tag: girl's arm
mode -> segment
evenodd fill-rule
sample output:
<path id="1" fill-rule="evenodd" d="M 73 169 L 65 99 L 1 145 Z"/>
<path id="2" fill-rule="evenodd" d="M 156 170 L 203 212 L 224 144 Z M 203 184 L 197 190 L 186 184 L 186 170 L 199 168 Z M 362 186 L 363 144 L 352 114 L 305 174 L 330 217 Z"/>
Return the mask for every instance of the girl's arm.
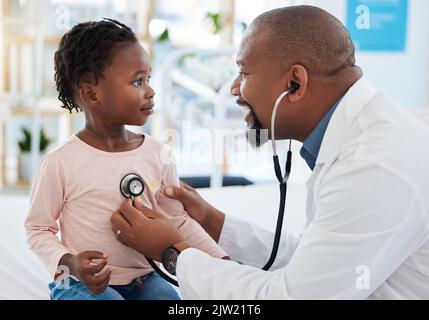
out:
<path id="1" fill-rule="evenodd" d="M 32 186 L 30 197 L 29 209 L 25 224 L 28 246 L 40 257 L 50 273 L 54 278 L 57 271 L 59 262 L 64 255 L 70 253 L 68 249 L 61 243 L 56 235 L 59 231 L 59 227 L 57 221 L 61 213 L 65 199 L 64 184 L 64 175 L 60 164 L 53 154 L 49 154 L 41 160 L 37 176 Z M 68 272 L 64 269 L 63 272 Z"/>

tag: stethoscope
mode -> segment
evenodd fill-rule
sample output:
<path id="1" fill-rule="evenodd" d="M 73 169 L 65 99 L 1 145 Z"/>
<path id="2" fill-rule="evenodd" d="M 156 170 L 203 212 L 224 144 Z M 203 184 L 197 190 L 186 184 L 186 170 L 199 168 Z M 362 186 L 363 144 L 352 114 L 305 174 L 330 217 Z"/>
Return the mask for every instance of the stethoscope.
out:
<path id="1" fill-rule="evenodd" d="M 291 172 L 292 158 L 292 153 L 291 148 L 292 140 L 289 141 L 289 149 L 287 153 L 287 158 L 285 166 L 285 174 L 283 177 L 277 152 L 275 134 L 275 129 L 276 115 L 281 102 L 288 95 L 295 92 L 299 89 L 299 85 L 292 81 L 292 87 L 280 95 L 276 101 L 272 114 L 271 121 L 271 135 L 273 154 L 273 161 L 275 174 L 279 183 L 280 191 L 280 198 L 278 216 L 272 251 L 268 261 L 262 270 L 268 271 L 274 262 L 275 258 L 276 258 L 280 241 L 284 217 L 286 199 L 287 189 L 287 183 Z"/>
<path id="2" fill-rule="evenodd" d="M 142 195 L 145 189 L 145 185 L 143 180 L 138 174 L 132 173 L 124 176 L 120 183 L 120 191 L 123 196 L 128 199 L 132 199 L 131 200 L 134 207 L 134 199 L 139 196 Z M 160 269 L 154 262 L 154 261 L 146 257 L 145 257 L 151 267 L 163 278 L 167 281 L 174 285 L 178 287 L 179 286 L 177 281 L 169 276 Z"/>
<path id="3" fill-rule="evenodd" d="M 271 123 L 271 134 L 273 153 L 273 160 L 275 173 L 280 185 L 280 201 L 274 241 L 272 251 L 268 261 L 262 270 L 268 271 L 274 262 L 277 254 L 281 236 L 285 208 L 287 189 L 287 182 L 289 178 L 291 170 L 292 151 L 291 150 L 291 142 L 290 140 L 285 169 L 285 174 L 283 177 L 277 153 L 275 138 L 275 123 L 277 111 L 282 101 L 288 94 L 296 92 L 299 88 L 299 84 L 293 83 L 290 89 L 281 94 L 276 101 L 272 114 Z M 124 176 L 120 183 L 120 192 L 124 197 L 132 200 L 134 206 L 134 198 L 143 194 L 145 187 L 143 179 L 137 174 L 132 173 Z M 146 257 L 147 260 L 151 267 L 163 278 L 175 286 L 179 287 L 177 280 L 173 279 L 161 270 L 154 262 L 154 261 Z"/>

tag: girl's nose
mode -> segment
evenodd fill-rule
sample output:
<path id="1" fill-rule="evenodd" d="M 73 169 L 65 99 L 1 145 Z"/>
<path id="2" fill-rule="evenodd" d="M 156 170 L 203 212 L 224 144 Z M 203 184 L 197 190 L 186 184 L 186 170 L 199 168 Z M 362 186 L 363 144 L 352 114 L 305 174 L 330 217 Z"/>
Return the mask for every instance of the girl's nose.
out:
<path id="1" fill-rule="evenodd" d="M 149 86 L 148 89 L 145 94 L 145 98 L 147 99 L 151 99 L 155 96 L 155 92 L 153 88 Z"/>

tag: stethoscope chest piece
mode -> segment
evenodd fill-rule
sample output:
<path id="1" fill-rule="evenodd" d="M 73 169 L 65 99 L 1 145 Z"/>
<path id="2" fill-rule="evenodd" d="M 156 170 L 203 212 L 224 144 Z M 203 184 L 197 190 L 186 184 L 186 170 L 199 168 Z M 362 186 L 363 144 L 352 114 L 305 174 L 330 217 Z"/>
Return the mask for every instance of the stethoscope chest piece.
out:
<path id="1" fill-rule="evenodd" d="M 139 196 L 144 192 L 144 184 L 143 180 L 139 175 L 135 174 L 126 174 L 122 179 L 120 183 L 120 190 L 122 195 L 126 198 L 138 197 Z"/>
<path id="2" fill-rule="evenodd" d="M 143 179 L 139 175 L 131 173 L 124 176 L 120 183 L 120 191 L 123 196 L 128 199 L 131 198 L 134 207 L 134 199 L 142 194 L 143 194 L 145 188 Z M 163 278 L 172 284 L 178 287 L 178 283 L 177 280 L 171 278 L 167 275 L 150 259 L 146 258 L 150 266 Z"/>

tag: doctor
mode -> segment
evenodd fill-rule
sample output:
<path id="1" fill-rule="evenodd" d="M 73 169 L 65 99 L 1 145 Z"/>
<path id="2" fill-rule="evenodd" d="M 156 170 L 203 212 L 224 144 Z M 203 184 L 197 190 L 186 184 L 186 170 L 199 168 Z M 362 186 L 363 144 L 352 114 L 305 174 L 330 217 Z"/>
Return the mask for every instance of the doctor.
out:
<path id="1" fill-rule="evenodd" d="M 180 253 L 167 261 L 172 272 L 176 271 L 182 297 L 189 299 L 429 299 L 429 128 L 372 87 L 355 64 L 355 49 L 347 31 L 337 19 L 323 10 L 308 5 L 278 9 L 259 15 L 249 28 L 239 47 L 237 61 L 240 72 L 232 87 L 232 94 L 238 97 L 238 104 L 250 109 L 246 120 L 251 127 L 270 129 L 270 118 L 277 96 L 295 84 L 300 88 L 284 99 L 278 112 L 275 131 L 277 139 L 293 139 L 304 142 L 301 154 L 313 172 L 308 184 L 307 215 L 307 228 L 299 238 L 283 234 L 276 261 L 268 273 L 259 269 L 268 261 L 274 234 L 249 223 L 224 214 L 207 203 L 189 187 L 167 189 L 168 195 L 181 201 L 190 215 L 231 255 L 231 261 L 216 259 L 187 245 L 182 235 L 157 213 L 137 203 L 138 210 L 127 201 L 112 217 L 112 231 L 122 230 L 119 240 L 150 258 L 161 261 L 165 252 L 173 247 Z M 414 82 L 412 78 L 398 77 L 398 81 Z"/>

